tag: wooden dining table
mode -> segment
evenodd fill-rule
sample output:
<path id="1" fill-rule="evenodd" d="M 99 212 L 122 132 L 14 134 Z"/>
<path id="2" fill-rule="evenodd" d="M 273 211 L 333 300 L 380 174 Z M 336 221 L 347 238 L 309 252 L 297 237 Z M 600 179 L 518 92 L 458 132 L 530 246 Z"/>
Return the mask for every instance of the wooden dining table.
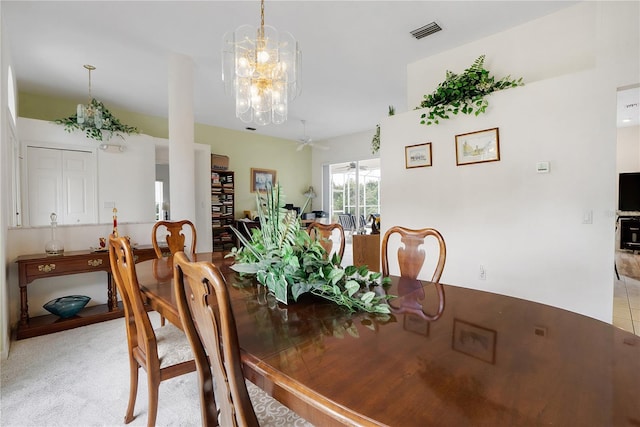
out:
<path id="1" fill-rule="evenodd" d="M 444 284 L 444 309 L 438 320 L 429 321 L 404 309 L 419 307 L 431 315 L 438 309 L 440 301 L 433 283 L 393 278 L 389 293 L 399 297 L 392 301 L 394 314 L 387 316 L 376 316 L 366 313 L 351 313 L 336 305 L 309 295 L 287 305 L 279 303 L 250 277 L 242 277 L 229 268 L 232 261 L 217 253 L 196 254 L 195 260 L 214 262 L 224 274 L 230 291 L 246 378 L 317 426 L 342 425 L 435 426 L 640 426 L 640 338 L 604 322 L 561 309 L 516 298 Z M 136 264 L 138 280 L 150 306 L 176 325 L 181 326 L 172 286 L 172 258 L 168 257 Z"/>

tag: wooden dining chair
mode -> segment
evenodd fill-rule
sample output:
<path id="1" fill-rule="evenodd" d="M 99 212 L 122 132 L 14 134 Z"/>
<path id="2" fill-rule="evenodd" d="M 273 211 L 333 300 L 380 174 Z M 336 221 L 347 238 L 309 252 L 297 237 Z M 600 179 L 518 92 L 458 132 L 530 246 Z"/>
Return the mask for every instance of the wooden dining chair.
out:
<path id="1" fill-rule="evenodd" d="M 179 221 L 159 221 L 155 223 L 152 229 L 152 244 L 156 254 L 157 258 L 163 258 L 163 249 L 159 244 L 158 235 L 164 233 L 168 233 L 163 236 L 165 240 L 171 255 L 185 250 L 185 246 L 186 236 L 183 231 L 185 229 L 190 230 L 191 237 L 190 254 L 195 254 L 196 242 L 196 232 L 195 227 L 191 221 L 187 220 Z M 165 326 L 167 320 L 161 315 L 161 326 Z"/>
<path id="2" fill-rule="evenodd" d="M 280 425 L 298 425 L 298 421 L 304 421 L 297 414 L 267 395 L 260 399 L 260 410 L 255 412 L 243 374 L 237 330 L 225 279 L 218 268 L 210 262 L 191 262 L 182 252 L 174 255 L 174 286 L 178 308 L 185 332 L 192 347 L 198 372 L 202 418 L 202 426 L 258 426 L 261 419 L 276 414 Z"/>
<path id="3" fill-rule="evenodd" d="M 413 229 L 397 226 L 393 226 L 383 236 L 381 247 L 382 273 L 384 277 L 389 276 L 389 254 L 388 249 L 390 237 L 395 234 L 400 234 L 400 241 L 405 245 L 398 248 L 397 257 L 400 273 L 400 284 L 413 289 L 413 297 L 417 296 L 416 291 L 410 283 L 417 283 L 419 274 L 423 268 L 426 258 L 426 251 L 420 246 L 425 244 L 425 239 L 430 237 L 436 240 L 438 248 L 438 254 L 433 274 L 430 281 L 435 285 L 439 299 L 437 311 L 434 315 L 425 313 L 420 303 L 416 300 L 411 304 L 404 304 L 400 307 L 395 307 L 390 304 L 391 308 L 398 313 L 410 312 L 428 320 L 436 320 L 441 316 L 444 309 L 445 302 L 444 289 L 440 281 L 446 260 L 446 244 L 440 232 L 433 228 Z M 408 302 L 406 297 L 403 302 Z"/>
<path id="4" fill-rule="evenodd" d="M 154 330 L 147 312 L 138 282 L 132 250 L 128 240 L 124 237 L 115 237 L 111 235 L 109 239 L 109 252 L 112 274 L 123 302 L 125 316 L 130 372 L 130 391 L 128 405 L 124 420 L 125 424 L 134 420 L 134 410 L 137 393 L 139 369 L 143 368 L 147 373 L 149 404 L 147 425 L 151 427 L 155 425 L 157 415 L 159 386 L 162 381 L 184 374 L 195 371 L 195 364 L 188 340 L 183 332 L 175 326 L 170 325 Z"/>
<path id="5" fill-rule="evenodd" d="M 342 262 L 345 248 L 345 234 L 344 229 L 340 224 L 336 223 L 326 224 L 318 222 L 312 222 L 307 227 L 307 232 L 312 239 L 318 239 L 320 243 L 327 253 L 327 257 L 330 259 L 332 255 L 333 248 L 335 243 L 333 239 L 334 234 L 334 230 L 337 230 L 340 240 L 338 249 L 336 251 Z"/>
<path id="6" fill-rule="evenodd" d="M 158 235 L 160 233 L 166 232 L 167 233 L 164 237 L 171 255 L 181 251 L 185 251 L 185 246 L 186 236 L 183 231 L 185 228 L 190 231 L 191 237 L 190 254 L 195 254 L 196 246 L 196 230 L 194 224 L 188 220 L 182 220 L 180 221 L 159 221 L 154 224 L 152 231 L 152 244 L 158 258 L 162 258 L 163 254 L 162 249 L 159 244 Z"/>

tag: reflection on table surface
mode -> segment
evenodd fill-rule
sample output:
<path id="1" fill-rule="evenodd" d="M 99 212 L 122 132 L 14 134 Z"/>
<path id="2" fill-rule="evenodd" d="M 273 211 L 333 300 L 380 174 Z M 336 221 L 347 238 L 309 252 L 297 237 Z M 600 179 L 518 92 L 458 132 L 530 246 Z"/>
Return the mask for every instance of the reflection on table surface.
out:
<path id="1" fill-rule="evenodd" d="M 228 268 L 230 261 L 215 255 L 198 255 L 198 260 L 211 260 L 221 268 L 231 288 L 232 303 L 244 357 L 258 368 L 279 377 L 274 380 L 311 390 L 315 395 L 330 399 L 331 404 L 384 424 L 397 426 L 452 425 L 640 425 L 640 338 L 600 321 L 560 309 L 515 298 L 448 285 L 444 285 L 446 305 L 439 320 L 429 321 L 414 314 L 371 315 L 366 313 L 351 313 L 340 307 L 309 295 L 288 306 L 279 303 L 251 278 L 243 278 Z M 397 277 L 388 293 L 400 296 L 392 304 L 397 307 L 421 305 L 425 313 L 438 312 L 439 298 L 434 285 L 427 282 L 400 285 Z M 153 279 L 151 260 L 137 265 L 141 286 L 169 286 L 170 258 L 156 261 L 153 272 L 163 279 Z"/>

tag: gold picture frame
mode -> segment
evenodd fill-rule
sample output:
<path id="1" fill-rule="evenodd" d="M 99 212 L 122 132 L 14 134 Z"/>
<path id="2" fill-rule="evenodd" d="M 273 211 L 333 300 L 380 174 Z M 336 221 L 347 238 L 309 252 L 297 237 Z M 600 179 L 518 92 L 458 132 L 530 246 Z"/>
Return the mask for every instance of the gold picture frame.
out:
<path id="1" fill-rule="evenodd" d="M 456 148 L 456 163 L 458 166 L 463 165 L 487 162 L 500 161 L 499 132 L 499 128 L 492 128 L 479 131 L 462 134 L 455 136 Z"/>
<path id="2" fill-rule="evenodd" d="M 259 192 L 266 192 L 269 187 L 273 187 L 276 183 L 277 174 L 276 170 L 267 169 L 251 168 L 250 183 L 250 190 L 252 193 Z"/>
<path id="3" fill-rule="evenodd" d="M 422 143 L 408 146 L 405 146 L 405 169 L 432 166 L 432 143 Z"/>

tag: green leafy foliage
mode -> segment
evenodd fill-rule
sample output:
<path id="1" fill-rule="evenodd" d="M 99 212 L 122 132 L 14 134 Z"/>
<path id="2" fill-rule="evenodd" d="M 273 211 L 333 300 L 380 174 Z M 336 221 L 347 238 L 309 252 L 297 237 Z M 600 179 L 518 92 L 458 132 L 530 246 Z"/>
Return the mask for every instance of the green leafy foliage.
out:
<path id="1" fill-rule="evenodd" d="M 497 81 L 484 67 L 485 55 L 481 55 L 474 62 L 471 67 L 465 70 L 462 74 L 458 75 L 450 71 L 446 71 L 446 78 L 432 94 L 424 95 L 424 99 L 418 108 L 428 108 L 427 112 L 421 115 L 420 123 L 428 125 L 439 124 L 439 120 L 451 118 L 451 114 L 456 115 L 460 113 L 478 115 L 485 112 L 488 106 L 485 96 L 493 92 L 505 89 L 524 85 L 521 78 L 515 80 L 507 76 Z"/>
<path id="2" fill-rule="evenodd" d="M 372 313 L 389 314 L 390 310 L 387 301 L 392 297 L 385 294 L 384 287 L 390 282 L 388 278 L 383 279 L 379 272 L 369 272 L 367 266 L 359 267 L 351 266 L 344 268 L 340 266 L 341 260 L 336 253 L 328 260 L 326 252 L 319 240 L 312 239 L 306 231 L 301 228 L 300 221 L 295 212 L 283 209 L 284 199 L 279 185 L 268 190 L 264 199 L 257 195 L 257 204 L 261 227 L 252 229 L 251 239 L 247 239 L 238 229 L 232 229 L 243 245 L 238 249 L 234 248 L 228 256 L 235 257 L 235 263 L 231 268 L 240 273 L 255 274 L 258 282 L 268 288 L 278 299 L 283 300 L 290 295 L 296 301 L 303 293 L 311 293 L 345 307 L 352 311 L 364 311 Z"/>
<path id="3" fill-rule="evenodd" d="M 122 134 L 140 133 L 137 128 L 122 123 L 115 117 L 111 113 L 101 102 L 92 97 L 90 104 L 93 110 L 101 110 L 103 122 L 101 129 L 96 128 L 92 122 L 86 121 L 81 124 L 77 123 L 77 113 L 67 118 L 53 120 L 55 124 L 59 124 L 64 126 L 66 131 L 70 133 L 76 130 L 84 131 L 86 136 L 95 140 L 102 141 L 105 134 L 109 140 L 114 133 L 122 137 Z"/>
<path id="4" fill-rule="evenodd" d="M 372 139 L 371 147 L 372 151 L 372 154 L 375 154 L 379 151 L 380 147 L 380 127 L 378 123 L 376 126 L 376 131 Z M 388 116 L 392 116 L 395 115 L 395 109 L 391 104 L 388 108 Z"/>

